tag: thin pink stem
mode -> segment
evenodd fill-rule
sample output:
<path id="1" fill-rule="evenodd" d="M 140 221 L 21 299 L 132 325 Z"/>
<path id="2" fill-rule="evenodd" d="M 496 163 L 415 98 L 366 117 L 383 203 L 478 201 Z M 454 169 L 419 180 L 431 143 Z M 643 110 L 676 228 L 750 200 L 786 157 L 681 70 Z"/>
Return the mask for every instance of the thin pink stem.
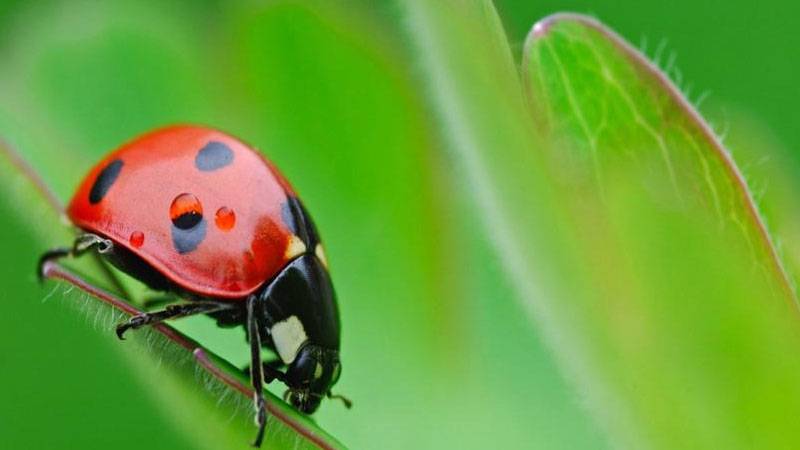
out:
<path id="1" fill-rule="evenodd" d="M 22 175 L 26 177 L 47 202 L 52 209 L 60 215 L 63 211 L 63 206 L 61 202 L 52 190 L 27 162 L 9 143 L 0 138 L 0 154 L 4 155 L 12 165 L 16 167 Z"/>
<path id="2" fill-rule="evenodd" d="M 79 276 L 64 268 L 54 261 L 46 261 L 43 266 L 43 276 L 47 278 L 60 279 L 66 281 L 84 291 L 114 308 L 132 316 L 144 313 L 110 293 L 87 282 Z M 199 346 L 197 343 L 165 324 L 157 324 L 152 326 L 156 330 L 185 349 L 192 351 Z"/>
<path id="3" fill-rule="evenodd" d="M 248 398 L 252 398 L 253 390 L 213 362 L 199 344 L 168 325 L 164 323 L 153 325 L 152 328 L 191 353 L 200 366 L 227 385 Z M 89 283 L 79 276 L 53 261 L 46 261 L 43 266 L 43 277 L 53 279 L 59 279 L 67 282 L 114 308 L 131 316 L 144 313 L 123 300 L 108 292 Z M 276 418 L 321 449 L 332 450 L 336 448 L 322 437 L 286 413 L 283 409 L 276 405 L 274 399 L 268 396 L 265 400 L 268 411 Z"/>
<path id="4" fill-rule="evenodd" d="M 207 371 L 222 381 L 234 390 L 238 391 L 249 398 L 253 398 L 253 390 L 235 377 L 232 376 L 217 365 L 207 356 L 204 349 L 198 347 L 193 351 L 193 355 L 200 365 L 204 367 Z M 266 399 L 268 411 L 287 425 L 322 449 L 331 450 L 335 448 L 318 435 L 290 416 L 285 414 L 283 410 L 277 406 L 267 397 Z"/>

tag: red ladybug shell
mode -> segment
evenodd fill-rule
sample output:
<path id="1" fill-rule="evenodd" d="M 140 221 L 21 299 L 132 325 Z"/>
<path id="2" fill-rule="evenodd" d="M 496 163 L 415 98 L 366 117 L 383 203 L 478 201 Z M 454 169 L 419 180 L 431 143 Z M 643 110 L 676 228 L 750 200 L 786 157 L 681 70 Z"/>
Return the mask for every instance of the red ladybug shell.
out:
<path id="1" fill-rule="evenodd" d="M 282 211 L 293 191 L 278 170 L 246 144 L 220 131 L 194 126 L 174 126 L 146 134 L 114 151 L 90 171 L 77 190 L 68 207 L 67 213 L 74 224 L 83 229 L 104 236 L 125 247 L 183 289 L 205 296 L 229 299 L 245 298 L 278 273 L 294 256 L 293 234 L 283 218 Z M 187 210 L 202 214 L 202 218 L 187 231 L 178 227 L 188 225 L 180 219 L 197 219 L 197 215 L 175 219 Z"/>

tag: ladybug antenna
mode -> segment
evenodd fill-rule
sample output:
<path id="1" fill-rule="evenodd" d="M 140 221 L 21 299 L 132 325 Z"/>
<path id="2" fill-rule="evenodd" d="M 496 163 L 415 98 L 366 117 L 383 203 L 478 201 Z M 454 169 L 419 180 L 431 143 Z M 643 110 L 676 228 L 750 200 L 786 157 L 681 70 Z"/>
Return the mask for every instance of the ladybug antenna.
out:
<path id="1" fill-rule="evenodd" d="M 347 409 L 351 409 L 352 407 L 352 401 L 348 398 L 342 395 L 336 394 L 334 394 L 330 391 L 327 392 L 327 397 L 331 399 L 338 399 L 342 401 L 344 405 Z"/>

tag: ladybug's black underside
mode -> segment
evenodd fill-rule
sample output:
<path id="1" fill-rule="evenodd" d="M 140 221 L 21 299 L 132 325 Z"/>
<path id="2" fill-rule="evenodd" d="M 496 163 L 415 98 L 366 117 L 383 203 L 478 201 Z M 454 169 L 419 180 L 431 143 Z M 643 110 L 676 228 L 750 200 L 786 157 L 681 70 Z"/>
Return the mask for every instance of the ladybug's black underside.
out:
<path id="1" fill-rule="evenodd" d="M 340 346 L 339 333 L 339 320 L 334 291 L 327 270 L 313 253 L 307 252 L 293 260 L 271 280 L 265 283 L 256 294 L 263 310 L 258 312 L 267 328 L 291 316 L 297 316 L 303 324 L 310 341 L 329 349 L 338 351 Z M 194 301 L 219 301 L 213 298 L 198 295 L 182 288 L 158 272 L 136 255 L 122 246 L 115 246 L 112 251 L 104 254 L 105 258 L 117 268 L 146 284 L 151 289 L 174 294 L 178 298 Z M 223 327 L 244 326 L 246 318 L 246 305 L 244 300 L 224 300 L 233 307 L 226 310 L 209 314 Z M 262 345 L 276 352 L 268 329 L 263 329 L 261 333 Z"/>

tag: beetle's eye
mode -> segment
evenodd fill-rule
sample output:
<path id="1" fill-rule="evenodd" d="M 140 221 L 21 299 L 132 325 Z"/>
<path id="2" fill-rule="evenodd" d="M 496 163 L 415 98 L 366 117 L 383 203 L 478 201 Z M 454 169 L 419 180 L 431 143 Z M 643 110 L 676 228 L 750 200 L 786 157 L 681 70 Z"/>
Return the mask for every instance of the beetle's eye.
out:
<path id="1" fill-rule="evenodd" d="M 185 230 L 191 229 L 201 221 L 203 212 L 201 203 L 193 194 L 187 193 L 182 193 L 174 199 L 170 207 L 170 217 L 172 222 L 177 228 Z"/>
<path id="2" fill-rule="evenodd" d="M 333 373 L 331 379 L 331 385 L 335 385 L 338 380 L 341 374 L 341 364 L 337 362 L 334 367 L 333 369 Z"/>

